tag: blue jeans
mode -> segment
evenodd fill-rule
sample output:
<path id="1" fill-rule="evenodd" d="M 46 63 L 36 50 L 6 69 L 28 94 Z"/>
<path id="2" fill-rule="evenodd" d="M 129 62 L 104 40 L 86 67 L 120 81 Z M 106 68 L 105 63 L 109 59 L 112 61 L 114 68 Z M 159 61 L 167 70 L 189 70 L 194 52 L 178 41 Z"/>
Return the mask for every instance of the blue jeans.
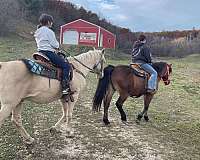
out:
<path id="1" fill-rule="evenodd" d="M 140 66 L 147 72 L 151 75 L 149 80 L 148 81 L 148 89 L 155 89 L 156 91 L 157 87 L 157 75 L 158 75 L 154 68 L 149 64 L 147 63 L 143 64 Z"/>
<path id="2" fill-rule="evenodd" d="M 63 73 L 62 78 L 62 80 L 68 80 L 69 76 L 69 71 L 70 67 L 69 63 L 65 62 L 66 61 L 55 53 L 51 51 L 42 50 L 38 51 L 40 52 L 47 56 L 53 64 L 54 64 L 58 67 L 62 69 Z"/>

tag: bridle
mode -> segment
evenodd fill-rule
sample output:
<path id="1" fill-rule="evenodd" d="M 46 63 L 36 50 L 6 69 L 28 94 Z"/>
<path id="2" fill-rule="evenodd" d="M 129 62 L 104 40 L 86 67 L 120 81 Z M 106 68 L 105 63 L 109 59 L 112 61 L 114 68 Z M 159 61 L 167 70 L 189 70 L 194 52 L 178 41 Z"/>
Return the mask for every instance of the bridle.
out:
<path id="1" fill-rule="evenodd" d="M 103 54 L 101 54 L 100 60 L 94 65 L 93 69 L 94 70 L 90 72 L 95 73 L 99 75 L 102 74 L 103 70 L 103 64 L 105 61 L 104 57 L 103 59 Z M 100 63 L 100 69 L 98 72 L 97 68 Z"/>
<path id="2" fill-rule="evenodd" d="M 102 74 L 103 70 L 103 65 L 104 61 L 105 61 L 103 57 L 103 53 L 102 53 L 99 61 L 95 64 L 93 68 L 91 68 L 86 65 L 73 56 L 71 56 L 71 54 L 66 51 L 66 50 L 62 48 L 62 49 L 65 53 L 71 57 L 79 63 L 86 68 L 92 73 L 94 73 L 98 75 Z M 87 77 L 79 70 L 75 68 L 77 72 L 81 74 L 85 79 Z M 96 71 L 98 70 L 95 68 L 97 68 L 100 63 L 101 65 L 100 71 Z"/>
<path id="3" fill-rule="evenodd" d="M 168 64 L 166 64 L 166 69 L 164 73 L 165 74 L 161 74 L 164 76 L 161 77 L 165 85 L 167 85 L 171 82 L 170 81 L 168 78 L 170 74 L 169 69 L 170 69 Z M 162 77 L 167 76 L 167 79 L 166 79 Z"/>
<path id="4" fill-rule="evenodd" d="M 73 57 L 71 57 L 75 60 L 90 71 L 92 73 L 94 73 L 98 75 L 102 74 L 103 68 L 104 59 L 103 58 L 103 54 L 102 54 L 99 61 L 95 64 L 93 68 L 91 68 L 86 65 L 77 59 L 78 58 Z M 101 65 L 100 71 L 97 70 L 97 68 L 100 63 Z M 83 77 L 85 78 L 86 77 L 82 72 L 81 76 L 82 75 L 84 75 Z M 78 71 L 79 73 L 82 71 Z"/>

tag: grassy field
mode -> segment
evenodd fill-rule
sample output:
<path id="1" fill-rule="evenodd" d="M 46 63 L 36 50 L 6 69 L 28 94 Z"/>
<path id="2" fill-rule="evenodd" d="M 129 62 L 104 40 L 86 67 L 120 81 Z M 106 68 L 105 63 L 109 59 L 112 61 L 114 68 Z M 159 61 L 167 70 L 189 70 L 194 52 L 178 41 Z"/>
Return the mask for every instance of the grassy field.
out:
<path id="1" fill-rule="evenodd" d="M 97 84 L 97 80 L 93 74 L 88 75 L 88 85 L 81 94 L 78 102 L 74 109 L 72 126 L 75 130 L 75 138 L 67 138 L 60 135 L 51 135 L 47 129 L 53 125 L 61 115 L 61 108 L 57 102 L 46 105 L 40 105 L 28 102 L 24 102 L 25 108 L 23 112 L 23 124 L 28 131 L 36 140 L 36 145 L 30 148 L 25 145 L 12 123 L 8 118 L 0 129 L 0 160 L 19 159 L 33 159 L 37 160 L 50 159 L 54 160 L 57 159 L 89 160 L 98 159 L 120 159 L 122 160 L 137 159 L 141 160 L 146 159 L 158 160 L 162 159 L 169 160 L 200 160 L 200 62 L 200 54 L 190 56 L 180 59 L 165 59 L 161 58 L 161 60 L 166 60 L 173 65 L 173 72 L 171 85 L 165 86 L 160 82 L 159 90 L 152 101 L 149 111 L 150 122 L 146 123 L 143 120 L 139 126 L 135 122 L 135 115 L 143 108 L 143 98 L 134 99 L 130 98 L 125 102 L 124 107 L 127 114 L 129 125 L 125 125 L 121 123 L 119 114 L 114 104 L 118 95 L 114 94 L 110 109 L 110 113 L 111 127 L 105 127 L 101 122 L 102 113 L 91 113 L 91 107 L 92 99 Z M 21 38 L 11 37 L 13 38 L 0 38 L 0 61 L 7 61 L 27 57 L 31 57 L 31 53 L 35 50 L 35 43 L 31 41 L 27 41 Z M 113 60 L 109 59 L 107 63 L 116 65 L 119 64 L 127 64 L 129 60 L 118 60 Z"/>

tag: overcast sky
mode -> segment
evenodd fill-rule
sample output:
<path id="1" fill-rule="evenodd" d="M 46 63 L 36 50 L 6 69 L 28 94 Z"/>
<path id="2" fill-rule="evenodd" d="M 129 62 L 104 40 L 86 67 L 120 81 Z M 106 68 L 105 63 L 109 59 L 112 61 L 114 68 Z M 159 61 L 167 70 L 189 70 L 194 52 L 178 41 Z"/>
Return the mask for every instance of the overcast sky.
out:
<path id="1" fill-rule="evenodd" d="M 78 6 L 83 6 L 85 9 L 90 10 L 98 14 L 101 18 L 105 18 L 113 24 L 123 27 L 131 29 L 133 31 L 152 31 L 175 30 L 179 30 L 196 28 L 200 28 L 200 0 L 65 0 L 75 4 Z"/>

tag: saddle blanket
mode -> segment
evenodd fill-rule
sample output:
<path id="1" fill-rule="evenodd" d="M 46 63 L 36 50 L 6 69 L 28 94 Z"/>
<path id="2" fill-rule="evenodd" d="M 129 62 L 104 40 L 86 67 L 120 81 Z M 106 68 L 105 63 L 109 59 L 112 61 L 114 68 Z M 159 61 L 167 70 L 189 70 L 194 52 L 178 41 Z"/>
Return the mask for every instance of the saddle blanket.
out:
<path id="1" fill-rule="evenodd" d="M 56 79 L 60 81 L 61 81 L 61 78 L 62 72 L 60 68 L 57 68 L 51 65 L 47 65 L 41 62 L 38 62 L 31 59 L 22 59 L 22 60 L 25 64 L 27 67 L 29 71 L 33 73 L 41 76 L 50 78 L 51 79 Z"/>

